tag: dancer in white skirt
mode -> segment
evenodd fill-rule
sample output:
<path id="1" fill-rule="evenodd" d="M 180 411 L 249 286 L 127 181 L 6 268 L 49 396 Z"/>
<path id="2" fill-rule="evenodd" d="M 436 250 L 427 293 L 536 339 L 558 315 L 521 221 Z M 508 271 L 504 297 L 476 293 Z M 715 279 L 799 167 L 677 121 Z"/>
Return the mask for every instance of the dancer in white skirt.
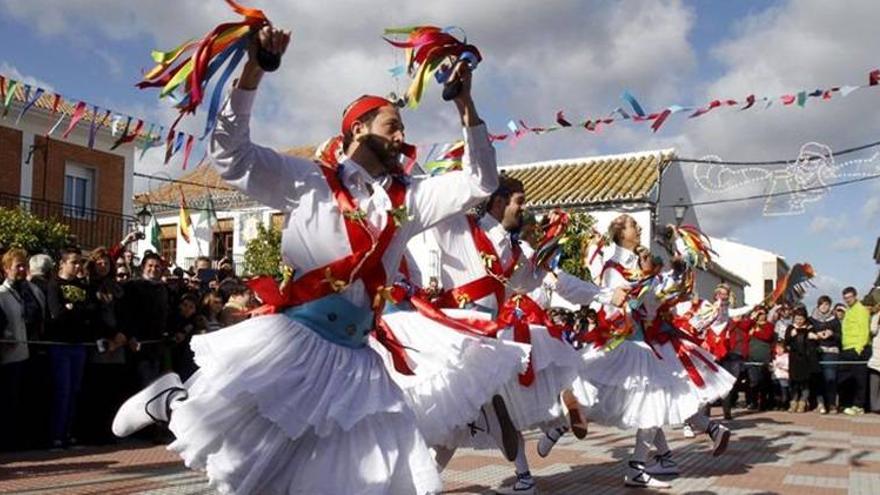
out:
<path id="1" fill-rule="evenodd" d="M 561 339 L 561 330 L 551 323 L 543 309 L 526 295 L 542 284 L 550 285 L 558 293 L 575 303 L 588 304 L 596 299 L 609 304 L 623 300 L 626 291 L 602 291 L 596 286 L 565 273 L 553 274 L 533 264 L 531 247 L 520 244 L 513 235 L 520 228 L 525 196 L 523 184 L 517 180 L 502 175 L 499 189 L 489 198 L 484 216 L 459 215 L 443 222 L 429 232 L 439 247 L 439 277 L 444 289 L 434 302 L 438 308 L 464 308 L 480 311 L 497 319 L 494 333 L 498 338 L 531 344 L 531 356 L 528 368 L 518 378 L 507 383 L 500 394 L 517 431 L 539 428 L 548 432 L 556 428 L 567 428 L 559 396 L 571 383 L 579 372 L 580 358 L 573 348 Z M 535 482 L 530 473 L 521 433 L 515 436 L 517 447 L 514 460 L 517 480 L 509 492 L 523 494 L 534 493 Z M 468 430 L 460 429 L 453 444 L 478 448 L 497 448 L 496 442 L 484 435 L 472 436 Z M 430 266 L 420 266 L 422 273 L 432 275 Z"/>
<path id="2" fill-rule="evenodd" d="M 702 406 L 725 395 L 736 379 L 714 363 L 714 359 L 684 332 L 674 326 L 675 305 L 688 298 L 692 287 L 691 271 L 678 259 L 675 270 L 659 273 L 662 261 L 653 257 L 646 248 L 640 247 L 636 250 L 639 267 L 632 271 L 631 298 L 623 313 L 609 318 L 601 318 L 600 328 L 587 338 L 589 345 L 584 354 L 584 371 L 591 381 L 575 383 L 574 394 L 585 408 L 587 416 L 593 421 L 625 429 L 637 428 L 636 446 L 624 480 L 627 486 L 666 488 L 669 484 L 653 478 L 651 474 L 676 474 L 677 470 L 664 437 L 656 435 L 662 426 L 688 422 L 706 431 L 713 440 L 713 455 L 719 455 L 726 447 L 730 431 L 718 423 L 711 422 L 700 411 Z M 647 464 L 648 454 L 652 446 L 659 448 L 653 464 Z"/>
<path id="3" fill-rule="evenodd" d="M 250 142 L 249 121 L 253 102 L 262 71 L 251 56 L 219 118 L 210 146 L 214 162 L 225 181 L 262 203 L 285 212 L 282 251 L 285 262 L 296 268 L 296 278 L 281 290 L 270 280 L 259 279 L 252 287 L 276 314 L 258 316 L 214 333 L 194 337 L 191 344 L 200 370 L 184 384 L 171 373 L 124 403 L 114 420 L 113 431 L 122 437 L 154 421 L 167 421 L 176 439 L 170 446 L 189 467 L 206 470 L 211 485 L 223 493 L 288 494 L 421 494 L 441 491 L 439 474 L 402 393 L 389 376 L 380 356 L 367 345 L 367 336 L 374 328 L 376 303 L 399 264 L 408 238 L 488 196 L 497 186 L 496 156 L 470 96 L 470 72 L 462 65 L 456 70 L 463 87 L 455 102 L 463 125 L 468 159 L 463 170 L 421 180 L 403 180 L 396 174 L 405 148 L 403 126 L 397 107 L 381 97 L 360 97 L 344 112 L 341 133 L 326 149 L 318 163 L 283 155 Z M 279 54 L 285 50 L 289 34 L 267 26 L 254 37 L 252 55 L 258 45 Z M 404 349 L 389 335 L 377 331 L 378 339 L 391 349 L 396 367 L 411 373 Z"/>
<path id="4" fill-rule="evenodd" d="M 414 286 L 407 280 L 396 284 L 402 294 L 392 296 L 393 303 L 382 317 L 382 321 L 408 351 L 408 356 L 418 370 L 415 375 L 406 375 L 395 370 L 389 353 L 374 340 L 370 343 L 384 358 L 392 377 L 405 393 L 409 403 L 416 415 L 418 426 L 429 446 L 436 450 L 438 462 L 442 468 L 451 459 L 459 429 L 467 429 L 475 434 L 479 431 L 486 432 L 505 448 L 505 455 L 512 459 L 516 454 L 516 430 L 498 394 L 507 383 L 525 370 L 528 364 L 531 346 L 483 336 L 466 325 L 457 324 L 463 320 L 488 320 L 487 315 L 478 311 L 459 309 L 437 310 L 431 307 L 427 292 Z M 414 305 L 427 306 L 434 319 L 416 310 Z"/>

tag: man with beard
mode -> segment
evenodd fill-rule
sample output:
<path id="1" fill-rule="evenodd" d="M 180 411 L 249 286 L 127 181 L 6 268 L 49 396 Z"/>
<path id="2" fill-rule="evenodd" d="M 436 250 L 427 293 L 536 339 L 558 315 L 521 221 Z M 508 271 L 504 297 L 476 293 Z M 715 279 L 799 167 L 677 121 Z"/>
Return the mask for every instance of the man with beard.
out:
<path id="1" fill-rule="evenodd" d="M 519 241 L 518 234 L 522 226 L 526 200 L 524 185 L 516 179 L 501 175 L 499 188 L 490 196 L 482 216 L 462 214 L 449 219 L 430 231 L 440 249 L 440 277 L 443 290 L 436 305 L 448 309 L 461 308 L 482 311 L 496 317 L 507 303 L 517 304 L 526 313 L 544 311 L 527 295 L 543 285 L 575 304 L 589 304 L 595 299 L 611 304 L 621 304 L 626 291 L 602 291 L 596 286 L 563 272 L 553 273 L 531 261 L 533 249 Z M 499 448 L 515 464 L 516 480 L 513 486 L 502 488 L 503 492 L 529 494 L 536 492 L 535 481 L 530 472 L 521 432 L 538 427 L 546 433 L 539 444 L 539 455 L 546 456 L 558 438 L 568 430 L 558 396 L 578 378 L 580 358 L 575 350 L 545 326 L 531 325 L 523 335 L 507 327 L 497 334 L 499 338 L 532 344 L 531 359 L 526 372 L 503 385 L 499 396 L 484 407 L 490 417 L 499 415 L 499 409 L 508 412 L 513 425 L 510 434 L 488 421 L 460 428 L 452 442 L 458 446 L 470 445 L 479 448 Z M 429 274 L 430 266 L 420 266 L 421 273 Z M 447 451 L 440 459 L 442 464 L 452 453 Z M 412 259 L 424 261 L 425 257 L 415 253 Z"/>
<path id="2" fill-rule="evenodd" d="M 218 331 L 193 337 L 190 344 L 200 368 L 184 385 L 176 374 L 167 374 L 122 405 L 112 429 L 122 437 L 154 421 L 167 421 L 177 439 L 168 448 L 180 454 L 188 467 L 206 470 L 210 483 L 226 493 L 439 493 L 440 477 L 401 391 L 390 380 L 380 356 L 366 344 L 371 332 L 392 351 L 397 366 L 407 371 L 407 354 L 392 337 L 374 326 L 384 290 L 397 270 L 408 238 L 486 198 L 497 186 L 496 156 L 470 94 L 470 70 L 460 64 L 452 76 L 463 84 L 455 101 L 466 142 L 465 169 L 437 177 L 408 180 L 399 176 L 400 158 L 405 149 L 403 122 L 397 108 L 383 97 L 361 96 L 343 113 L 341 133 L 323 149 L 317 162 L 288 156 L 250 142 L 250 114 L 262 72 L 256 60 L 260 49 L 281 56 L 288 45 L 290 34 L 267 25 L 252 39 L 247 63 L 218 119 L 210 144 L 213 160 L 223 179 L 255 200 L 286 213 L 281 242 L 284 261 L 295 269 L 296 278 L 279 289 L 273 280 L 252 280 L 253 288 L 266 305 L 262 314 Z"/>

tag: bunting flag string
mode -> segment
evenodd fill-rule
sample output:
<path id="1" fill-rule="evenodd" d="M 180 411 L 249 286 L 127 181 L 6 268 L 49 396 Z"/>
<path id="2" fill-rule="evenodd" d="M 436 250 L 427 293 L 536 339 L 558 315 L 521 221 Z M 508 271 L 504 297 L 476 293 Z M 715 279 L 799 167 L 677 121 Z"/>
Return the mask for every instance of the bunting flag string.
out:
<path id="1" fill-rule="evenodd" d="M 65 98 L 60 94 L 0 75 L 0 104 L 3 116 L 8 115 L 9 110 L 13 108 L 13 102 L 17 101 L 21 103 L 15 123 L 19 125 L 24 117 L 36 107 L 43 109 L 53 119 L 44 136 L 52 137 L 69 116 L 70 121 L 61 137 L 67 140 L 77 125 L 85 119 L 89 123 L 87 147 L 94 149 L 98 132 L 102 128 L 109 128 L 113 136 L 117 137 L 109 149 L 114 150 L 124 144 L 141 140 L 142 144 L 136 145 L 142 149 L 140 156 L 142 158 L 147 150 L 161 143 L 164 127 L 150 123 L 147 132 L 142 131 L 147 123 L 142 119 L 111 112 L 108 108 L 101 116 L 100 107 L 80 101 L 75 104 L 71 100 L 72 108 L 66 105 Z M 192 136 L 182 133 L 174 153 Z M 122 127 L 122 119 L 127 119 Z M 158 126 L 158 132 L 154 132 Z"/>
<path id="2" fill-rule="evenodd" d="M 641 123 L 650 122 L 650 127 L 653 132 L 657 132 L 668 122 L 670 117 L 678 113 L 687 112 L 689 120 L 699 118 L 717 109 L 727 107 L 735 107 L 742 111 L 759 108 L 768 109 L 777 101 L 784 106 L 796 106 L 805 108 L 810 100 L 827 101 L 834 99 L 835 94 L 845 97 L 856 91 L 876 86 L 880 87 L 880 68 L 869 71 L 867 84 L 859 85 L 842 85 L 788 93 L 772 97 L 758 97 L 754 92 L 741 99 L 715 99 L 702 106 L 669 105 L 649 114 L 643 104 L 628 90 L 623 91 L 621 98 L 633 112 L 619 106 L 606 117 L 589 119 L 579 122 L 575 122 L 566 117 L 562 109 L 555 113 L 555 125 L 544 127 L 530 127 L 521 119 L 508 121 L 508 133 L 490 134 L 490 140 L 499 143 L 506 143 L 513 146 L 526 134 L 540 135 L 566 128 L 582 128 L 590 132 L 598 132 L 601 125 L 610 125 L 622 121 Z M 423 168 L 430 173 L 458 167 L 455 156 L 427 162 Z M 448 147 L 460 142 L 456 141 L 452 143 L 431 143 L 418 146 L 422 148 L 444 146 Z"/>

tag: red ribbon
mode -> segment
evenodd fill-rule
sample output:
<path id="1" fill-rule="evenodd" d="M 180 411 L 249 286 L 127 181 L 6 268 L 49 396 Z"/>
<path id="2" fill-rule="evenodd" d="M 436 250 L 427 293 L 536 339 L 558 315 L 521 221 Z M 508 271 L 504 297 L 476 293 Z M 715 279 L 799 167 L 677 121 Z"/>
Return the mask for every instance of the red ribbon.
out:
<path id="1" fill-rule="evenodd" d="M 509 279 L 515 270 L 522 251 L 518 244 L 514 243 L 512 250 L 512 258 L 508 267 L 502 267 L 501 259 L 496 251 L 492 242 L 481 228 L 475 216 L 467 215 L 472 237 L 475 245 L 482 258 L 492 260 L 492 264 L 486 267 L 490 274 L 455 288 L 446 290 L 440 295 L 438 305 L 444 308 L 459 308 L 468 302 L 474 302 L 494 293 L 498 309 L 502 307 L 505 295 L 505 288 L 501 280 Z"/>
<path id="2" fill-rule="evenodd" d="M 251 281 L 249 285 L 265 305 L 257 310 L 262 314 L 278 312 L 286 308 L 303 304 L 340 291 L 358 279 L 362 281 L 369 296 L 374 302 L 375 321 L 374 334 L 378 341 L 390 351 L 394 366 L 401 374 L 413 375 L 404 347 L 380 318 L 382 307 L 381 291 L 385 288 L 387 277 L 381 260 L 398 227 L 389 213 L 386 225 L 377 238 L 360 215 L 356 202 L 341 182 L 336 172 L 339 168 L 334 164 L 322 164 L 320 168 L 342 214 L 352 253 L 327 265 L 313 269 L 280 289 L 271 277 L 263 277 Z M 395 180 L 387 193 L 395 209 L 404 203 L 406 190 L 401 182 Z"/>

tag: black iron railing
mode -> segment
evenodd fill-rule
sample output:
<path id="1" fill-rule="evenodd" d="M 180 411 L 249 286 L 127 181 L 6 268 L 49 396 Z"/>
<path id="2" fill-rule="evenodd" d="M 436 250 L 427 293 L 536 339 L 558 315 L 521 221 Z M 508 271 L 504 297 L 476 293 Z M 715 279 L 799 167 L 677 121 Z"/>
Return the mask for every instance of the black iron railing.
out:
<path id="1" fill-rule="evenodd" d="M 116 243 L 137 224 L 137 218 L 118 213 L 83 207 L 28 197 L 0 193 L 0 208 L 21 208 L 41 218 L 49 219 L 68 226 L 71 234 L 82 248 L 89 249 L 99 246 L 110 246 Z"/>

